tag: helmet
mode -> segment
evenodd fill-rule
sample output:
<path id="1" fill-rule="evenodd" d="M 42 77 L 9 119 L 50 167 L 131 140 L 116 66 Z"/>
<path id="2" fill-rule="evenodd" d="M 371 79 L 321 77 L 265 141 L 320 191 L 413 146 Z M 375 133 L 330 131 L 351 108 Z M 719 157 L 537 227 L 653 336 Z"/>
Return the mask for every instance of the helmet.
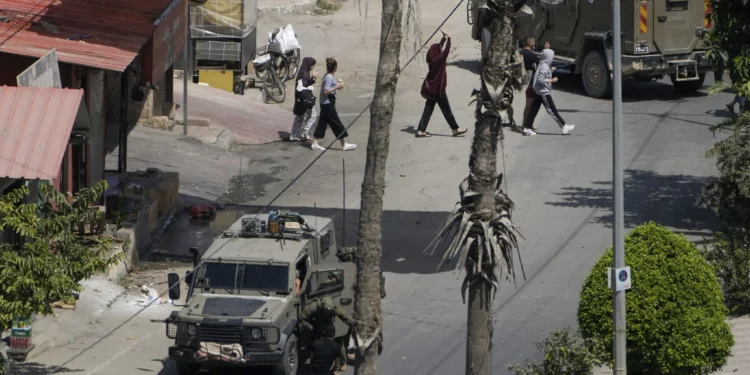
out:
<path id="1" fill-rule="evenodd" d="M 335 305 L 331 297 L 330 296 L 326 296 L 322 298 L 320 307 L 321 306 L 324 310 L 328 310 L 330 311 L 335 309 Z"/>

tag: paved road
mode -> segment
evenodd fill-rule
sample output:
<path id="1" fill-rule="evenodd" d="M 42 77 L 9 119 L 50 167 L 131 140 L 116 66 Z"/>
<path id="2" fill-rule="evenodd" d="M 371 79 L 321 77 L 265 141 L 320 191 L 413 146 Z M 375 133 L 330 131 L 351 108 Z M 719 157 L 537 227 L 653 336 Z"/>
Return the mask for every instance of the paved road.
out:
<path id="1" fill-rule="evenodd" d="M 586 98 L 577 84 L 561 84 L 554 95 L 563 116 L 577 127 L 571 136 L 562 137 L 546 113 L 539 114 L 540 135 L 526 138 L 507 130 L 503 156 L 497 165 L 506 172 L 509 194 L 517 206 L 512 218 L 523 234 L 522 253 L 526 278 L 502 285 L 494 304 L 494 339 L 493 374 L 505 374 L 507 365 L 535 355 L 534 342 L 544 338 L 550 331 L 574 324 L 580 285 L 592 265 L 611 243 L 611 102 Z M 378 367 L 383 374 L 452 375 L 464 372 L 466 308 L 459 293 L 460 280 L 451 270 L 436 272 L 437 260 L 421 252 L 458 197 L 458 183 L 466 176 L 470 139 L 448 137 L 449 129 L 437 110 L 429 129 L 435 136 L 429 139 L 415 139 L 412 133 L 422 109 L 418 83 L 424 68 L 421 63 L 417 70 L 404 72 L 399 89 L 399 98 L 392 127 L 385 202 L 382 268 L 386 272 L 388 295 L 384 302 L 386 346 Z M 652 219 L 698 241 L 711 229 L 711 214 L 695 208 L 693 204 L 705 180 L 716 172 L 712 161 L 703 156 L 714 140 L 707 128 L 728 114 L 722 109 L 727 95 L 676 97 L 668 82 L 627 84 L 624 96 L 624 152 L 626 172 L 626 223 L 629 228 Z M 277 143 L 247 148 L 235 155 L 150 129 L 138 129 L 131 135 L 129 168 L 153 166 L 181 171 L 183 199 L 230 197 L 252 206 L 265 205 L 318 155 L 296 144 Z M 277 207 L 288 207 L 306 213 L 336 215 L 339 221 L 345 215 L 347 224 L 346 243 L 353 246 L 367 134 L 367 115 L 351 129 L 351 140 L 361 146 L 354 152 L 330 150 L 273 204 Z M 339 95 L 339 111 L 347 122 L 369 102 L 366 72 L 352 66 L 373 66 L 374 48 L 353 56 L 342 55 L 360 43 L 371 46 L 376 44 L 377 20 L 349 10 L 330 19 L 290 19 L 312 55 L 327 55 L 326 50 L 341 57 L 341 73 L 355 88 Z M 66 367 L 87 374 L 125 374 L 144 373 L 175 374 L 164 359 L 168 343 L 161 325 L 150 325 L 148 318 L 167 316 L 169 306 L 156 306 Z M 473 121 L 468 95 L 477 84 L 477 44 L 470 40 L 464 18 L 455 16 L 445 27 L 453 32 L 455 48 L 448 71 L 450 97 L 459 123 L 471 128 Z M 441 6 L 423 10 L 422 27 L 426 33 L 432 30 L 449 8 L 448 1 L 440 0 Z M 58 364 L 85 345 L 57 349 L 35 360 L 40 366 Z M 105 323 L 113 327 L 136 308 L 120 303 Z M 346 199 L 342 197 L 342 158 L 346 163 Z M 354 37 L 348 32 L 365 28 L 366 36 Z M 343 38 L 337 45 L 328 39 Z"/>

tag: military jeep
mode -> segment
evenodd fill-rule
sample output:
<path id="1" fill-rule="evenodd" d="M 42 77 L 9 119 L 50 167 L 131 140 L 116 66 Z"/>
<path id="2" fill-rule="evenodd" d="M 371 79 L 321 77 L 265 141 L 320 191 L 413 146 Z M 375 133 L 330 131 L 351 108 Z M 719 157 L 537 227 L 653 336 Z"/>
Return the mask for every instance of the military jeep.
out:
<path id="1" fill-rule="evenodd" d="M 272 211 L 268 214 L 243 216 L 217 237 L 200 262 L 195 248 L 191 249 L 197 267 L 186 275 L 185 280 L 188 287 L 186 301 L 181 310 L 175 311 L 165 320 L 167 337 L 176 341 L 169 349 L 169 357 L 175 361 L 180 375 L 197 374 L 201 367 L 242 367 L 273 366 L 278 374 L 295 375 L 300 365 L 299 346 L 299 315 L 307 305 L 324 296 L 332 296 L 336 304 L 352 316 L 356 268 L 353 255 L 337 250 L 333 219 L 325 217 L 306 217 L 290 212 Z M 180 298 L 179 275 L 169 274 L 170 298 L 174 301 Z M 336 335 L 340 339 L 349 332 L 346 323 L 336 320 Z M 295 283 L 298 277 L 301 283 L 300 294 L 296 293 Z"/>

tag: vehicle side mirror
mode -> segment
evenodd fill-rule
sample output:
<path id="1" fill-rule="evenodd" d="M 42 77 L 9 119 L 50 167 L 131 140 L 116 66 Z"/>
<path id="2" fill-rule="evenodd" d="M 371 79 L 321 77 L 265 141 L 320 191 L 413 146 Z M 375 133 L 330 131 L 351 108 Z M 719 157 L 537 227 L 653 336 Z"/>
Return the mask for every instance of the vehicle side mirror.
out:
<path id="1" fill-rule="evenodd" d="M 191 247 L 190 249 L 189 247 L 189 251 L 193 256 L 193 266 L 195 267 L 198 265 L 199 251 L 197 247 Z"/>
<path id="2" fill-rule="evenodd" d="M 193 272 L 192 270 L 190 271 L 186 271 L 185 280 L 186 285 L 190 286 L 192 284 L 193 276 Z"/>
<path id="3" fill-rule="evenodd" d="M 168 273 L 169 298 L 172 300 L 179 300 L 180 296 L 180 287 L 179 283 L 180 279 L 179 275 L 176 273 Z"/>

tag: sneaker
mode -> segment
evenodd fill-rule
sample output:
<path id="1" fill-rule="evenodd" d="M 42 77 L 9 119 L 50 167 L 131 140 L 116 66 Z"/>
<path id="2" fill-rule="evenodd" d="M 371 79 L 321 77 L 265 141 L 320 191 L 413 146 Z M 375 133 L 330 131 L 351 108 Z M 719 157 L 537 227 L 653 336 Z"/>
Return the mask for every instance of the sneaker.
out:
<path id="1" fill-rule="evenodd" d="M 537 133 L 531 129 L 525 128 L 522 133 L 525 136 L 529 136 L 536 135 Z"/>
<path id="2" fill-rule="evenodd" d="M 352 150 L 356 149 L 357 145 L 355 144 L 350 144 L 346 143 L 343 147 L 343 150 L 346 151 Z"/>
<path id="3" fill-rule="evenodd" d="M 300 138 L 291 136 L 289 137 L 289 141 L 296 142 L 300 141 Z"/>
<path id="4" fill-rule="evenodd" d="M 324 151 L 327 150 L 323 147 L 317 144 L 311 144 L 311 149 L 315 151 Z"/>
<path id="5" fill-rule="evenodd" d="M 561 131 L 563 135 L 567 135 L 571 133 L 569 132 L 572 131 L 575 127 L 575 125 L 569 124 L 562 127 Z"/>

